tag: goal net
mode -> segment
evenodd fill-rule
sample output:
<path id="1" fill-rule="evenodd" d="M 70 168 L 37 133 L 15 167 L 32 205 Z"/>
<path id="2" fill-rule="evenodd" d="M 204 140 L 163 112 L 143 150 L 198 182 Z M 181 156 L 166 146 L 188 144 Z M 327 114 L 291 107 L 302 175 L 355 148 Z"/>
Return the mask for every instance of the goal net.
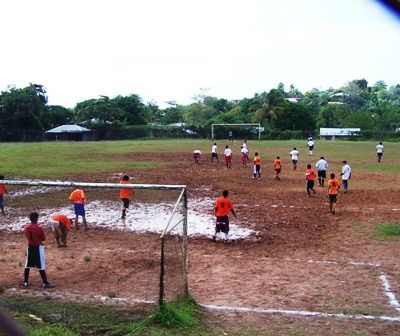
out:
<path id="1" fill-rule="evenodd" d="M 0 183 L 7 185 L 9 192 L 6 196 L 6 216 L 0 216 L 0 231 L 22 232 L 25 225 L 29 223 L 28 213 L 35 211 L 39 213 L 39 224 L 46 231 L 46 263 L 49 279 L 57 285 L 56 289 L 66 293 L 75 292 L 85 295 L 89 294 L 104 300 L 113 300 L 150 303 L 162 303 L 188 294 L 187 215 L 187 190 L 185 185 L 166 185 L 132 184 L 105 183 L 17 180 L 4 180 Z M 69 200 L 70 193 L 77 188 L 84 190 L 86 202 L 85 208 L 88 231 L 84 230 L 81 217 L 78 218 L 79 230 L 74 230 L 74 224 L 67 235 L 67 248 L 57 248 L 56 241 L 53 237 L 51 216 L 55 214 L 64 214 L 68 217 L 75 219 L 73 204 Z M 126 212 L 126 219 L 121 218 L 122 206 L 118 191 L 123 188 L 135 190 L 130 205 Z M 18 280 L 22 270 L 16 268 L 14 276 Z M 31 272 L 31 278 L 37 276 L 36 272 Z"/>
<path id="2" fill-rule="evenodd" d="M 242 139 L 240 140 L 247 139 L 256 139 L 260 140 L 263 129 L 259 123 L 242 123 L 238 124 L 211 124 L 211 135 L 212 139 L 229 139 L 231 138 L 235 140 Z"/>

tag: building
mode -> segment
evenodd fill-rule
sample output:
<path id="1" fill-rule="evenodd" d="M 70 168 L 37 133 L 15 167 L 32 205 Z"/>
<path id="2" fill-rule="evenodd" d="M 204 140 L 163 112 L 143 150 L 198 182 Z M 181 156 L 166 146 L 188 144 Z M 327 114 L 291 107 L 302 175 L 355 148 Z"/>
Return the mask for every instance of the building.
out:
<path id="1" fill-rule="evenodd" d="M 46 133 L 50 139 L 59 140 L 89 140 L 89 133 L 91 132 L 90 129 L 85 128 L 77 125 L 63 125 L 46 131 Z"/>
<path id="2" fill-rule="evenodd" d="M 346 138 L 356 136 L 361 132 L 361 128 L 320 128 L 320 139 L 327 140 L 335 140 L 336 137 L 342 138 Z"/>

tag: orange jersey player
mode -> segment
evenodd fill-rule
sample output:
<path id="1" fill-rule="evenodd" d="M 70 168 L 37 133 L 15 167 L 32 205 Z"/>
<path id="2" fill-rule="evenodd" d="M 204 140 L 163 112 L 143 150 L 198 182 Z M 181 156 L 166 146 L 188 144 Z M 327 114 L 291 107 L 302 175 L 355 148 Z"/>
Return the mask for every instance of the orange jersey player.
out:
<path id="1" fill-rule="evenodd" d="M 57 245 L 57 247 L 61 248 L 62 247 L 67 247 L 67 238 L 68 232 L 71 228 L 72 224 L 72 219 L 68 218 L 66 215 L 60 214 L 56 214 L 51 216 L 52 222 L 52 227 L 54 235 Z M 61 239 L 61 244 L 60 242 Z"/>
<path id="2" fill-rule="evenodd" d="M 315 189 L 314 188 L 315 180 L 317 176 L 314 171 L 311 167 L 311 164 L 308 164 L 307 167 L 306 174 L 305 172 L 306 180 L 307 184 L 306 185 L 308 197 L 311 197 L 311 192 L 309 191 L 313 191 L 314 196 L 316 193 Z"/>
<path id="3" fill-rule="evenodd" d="M 86 220 L 85 211 L 85 195 L 83 190 L 78 188 L 71 192 L 71 193 L 69 197 L 69 200 L 73 202 L 74 206 L 75 218 L 75 229 L 79 229 L 78 222 L 78 217 L 81 216 L 83 221 L 84 229 L 86 230 L 88 229 Z"/>
<path id="4" fill-rule="evenodd" d="M 133 193 L 134 192 L 133 189 L 129 189 L 125 188 L 126 189 L 121 189 L 120 192 L 119 196 L 123 204 L 122 211 L 121 219 L 125 219 L 126 217 L 126 209 L 129 208 L 130 201 Z M 129 178 L 129 176 L 125 175 L 121 178 L 120 184 L 128 184 L 130 183 Z"/>
<path id="5" fill-rule="evenodd" d="M 258 176 L 259 181 L 261 177 L 261 159 L 258 154 L 258 152 L 255 152 L 255 156 L 253 160 L 254 165 L 253 174 L 253 179 L 256 179 L 257 174 Z"/>
<path id="6" fill-rule="evenodd" d="M 330 180 L 329 178 L 328 183 L 329 191 L 328 189 L 329 200 L 330 212 L 335 215 L 335 211 L 337 199 L 338 190 L 340 189 L 340 182 L 339 180 L 335 178 L 335 174 L 333 173 L 330 174 Z"/>
<path id="7" fill-rule="evenodd" d="M 226 241 L 228 240 L 229 226 L 229 218 L 228 216 L 231 212 L 236 218 L 236 214 L 233 207 L 234 207 L 233 203 L 228 197 L 228 190 L 224 190 L 222 194 L 223 197 L 217 199 L 215 203 L 215 209 L 214 207 L 215 212 L 216 220 L 215 232 L 213 236 L 213 240 L 216 240 L 217 233 L 222 232 L 224 233 L 224 240 Z"/>
<path id="8" fill-rule="evenodd" d="M 280 156 L 276 156 L 278 157 L 274 160 L 274 167 L 276 174 L 275 178 L 276 180 L 280 180 L 280 175 L 282 167 L 282 163 L 280 159 Z"/>

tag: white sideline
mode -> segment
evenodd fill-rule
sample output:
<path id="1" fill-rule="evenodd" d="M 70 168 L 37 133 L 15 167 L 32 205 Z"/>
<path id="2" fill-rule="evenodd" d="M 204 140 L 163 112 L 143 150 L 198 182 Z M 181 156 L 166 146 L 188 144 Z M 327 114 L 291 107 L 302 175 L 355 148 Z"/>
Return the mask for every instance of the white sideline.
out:
<path id="1" fill-rule="evenodd" d="M 199 304 L 202 307 L 207 310 L 217 310 L 221 311 L 249 313 L 272 314 L 279 314 L 292 316 L 307 317 L 331 317 L 344 319 L 365 320 L 378 320 L 390 322 L 400 322 L 400 317 L 381 316 L 363 315 L 357 315 L 338 313 L 328 313 L 307 311 L 295 310 L 276 309 L 268 308 L 256 308 L 242 307 L 220 306 L 215 305 Z"/>
<path id="2" fill-rule="evenodd" d="M 399 312 L 400 312 L 400 305 L 394 293 L 391 288 L 389 281 L 385 273 L 383 272 L 381 272 L 381 274 L 379 278 L 381 279 L 385 294 L 388 297 L 390 306 L 391 306 Z"/>

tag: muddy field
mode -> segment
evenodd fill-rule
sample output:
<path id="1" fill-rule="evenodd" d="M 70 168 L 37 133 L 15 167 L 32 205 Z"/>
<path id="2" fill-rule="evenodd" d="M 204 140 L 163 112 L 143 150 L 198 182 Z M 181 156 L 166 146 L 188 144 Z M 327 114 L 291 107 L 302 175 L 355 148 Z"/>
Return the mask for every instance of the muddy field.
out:
<path id="1" fill-rule="evenodd" d="M 223 162 L 211 163 L 204 155 L 199 166 L 194 164 L 187 153 L 136 153 L 125 156 L 126 160 L 164 161 L 169 163 L 163 167 L 126 172 L 141 183 L 166 184 L 184 184 L 188 186 L 189 200 L 189 269 L 190 293 L 209 310 L 233 311 L 247 309 L 257 315 L 256 321 L 270 320 L 268 308 L 279 314 L 287 315 L 287 311 L 293 312 L 293 317 L 302 321 L 307 313 L 327 313 L 332 315 L 321 319 L 361 319 L 367 315 L 365 323 L 373 325 L 390 325 L 390 334 L 400 333 L 400 281 L 399 270 L 400 244 L 398 239 L 383 239 L 377 234 L 376 225 L 380 223 L 400 223 L 400 191 L 398 177 L 384 173 L 354 172 L 349 193 L 338 195 L 337 212 L 335 216 L 328 212 L 327 188 L 318 188 L 316 196 L 308 199 L 305 188 L 305 158 L 300 162 L 298 170 L 293 171 L 288 160 L 283 160 L 284 167 L 281 181 L 275 181 L 271 162 L 263 163 L 262 180 L 252 180 L 252 165 L 242 168 L 237 155 L 231 170 L 225 169 Z M 165 222 L 173 205 L 173 196 L 168 200 L 153 199 L 148 193 L 145 199 L 136 191 L 130 214 L 123 224 L 119 218 L 119 201 L 109 196 L 92 194 L 87 205 L 94 217 L 88 216 L 90 231 L 70 231 L 68 248 L 58 249 L 47 227 L 46 260 L 49 279 L 57 285 L 54 291 L 42 293 L 38 274 L 33 270 L 31 277 L 32 284 L 30 290 L 22 290 L 21 285 L 26 240 L 19 230 L 25 223 L 23 217 L 33 210 L 38 210 L 42 216 L 44 225 L 49 214 L 55 211 L 73 211 L 66 201 L 69 191 L 56 189 L 45 192 L 24 193 L 23 187 L 15 196 L 11 185 L 6 216 L 0 217 L 0 245 L 1 265 L 0 282 L 7 287 L 7 293 L 17 293 L 23 295 L 47 295 L 69 299 L 84 298 L 118 302 L 157 301 L 160 248 L 159 237 L 160 227 L 142 226 L 143 222 Z M 238 216 L 232 220 L 231 239 L 229 243 L 211 241 L 213 222 L 212 201 L 220 195 L 223 189 L 228 189 Z M 171 237 L 168 246 L 171 250 L 167 264 L 167 292 L 171 297 L 180 289 L 179 269 L 181 257 L 178 250 L 179 238 Z M 97 176 L 83 174 L 82 178 L 100 182 L 117 182 L 122 171 Z M 334 172 L 339 173 L 340 163 L 332 163 Z M 317 157 L 308 159 L 314 165 Z"/>

